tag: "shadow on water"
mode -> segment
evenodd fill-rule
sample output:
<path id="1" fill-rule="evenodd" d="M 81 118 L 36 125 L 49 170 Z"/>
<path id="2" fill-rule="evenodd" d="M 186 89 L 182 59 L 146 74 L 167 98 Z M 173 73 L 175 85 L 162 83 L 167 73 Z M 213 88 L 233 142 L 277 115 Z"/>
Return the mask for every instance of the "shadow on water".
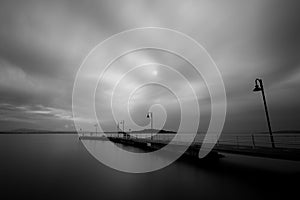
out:
<path id="1" fill-rule="evenodd" d="M 75 135 L 0 135 L 0 158 L 1 162 L 0 173 L 1 196 L 7 195 L 9 199 L 17 198 L 42 199 L 157 199 L 189 199 L 194 198 L 201 199 L 287 199 L 298 196 L 299 162 L 276 160 L 226 154 L 224 158 L 216 159 L 199 160 L 185 156 L 180 158 L 176 162 L 165 168 L 154 172 L 142 174 L 130 174 L 117 171 L 100 163 L 90 155 Z"/>

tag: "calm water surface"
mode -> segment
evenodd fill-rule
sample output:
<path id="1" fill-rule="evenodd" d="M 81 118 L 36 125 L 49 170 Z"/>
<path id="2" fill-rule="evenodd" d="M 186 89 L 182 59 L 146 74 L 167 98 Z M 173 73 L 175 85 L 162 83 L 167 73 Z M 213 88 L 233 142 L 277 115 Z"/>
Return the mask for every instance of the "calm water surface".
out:
<path id="1" fill-rule="evenodd" d="M 109 168 L 99 162 L 90 155 L 76 135 L 12 135 L 2 134 L 0 138 L 0 158 L 1 162 L 0 173 L 0 184 L 1 198 L 7 195 L 8 199 L 18 198 L 41 199 L 150 199 L 154 200 L 159 199 L 254 199 L 293 199 L 299 197 L 300 163 L 296 162 L 231 155 L 227 154 L 221 160 L 202 161 L 186 158 L 182 158 L 171 165 L 159 171 L 143 174 L 130 174 L 117 171 Z"/>

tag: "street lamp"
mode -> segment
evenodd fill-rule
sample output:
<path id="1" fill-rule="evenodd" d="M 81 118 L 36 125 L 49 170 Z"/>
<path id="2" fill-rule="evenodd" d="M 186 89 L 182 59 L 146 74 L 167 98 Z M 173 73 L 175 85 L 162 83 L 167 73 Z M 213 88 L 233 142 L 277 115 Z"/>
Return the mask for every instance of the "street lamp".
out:
<path id="1" fill-rule="evenodd" d="M 119 130 L 120 130 L 119 126 L 119 122 L 117 122 L 117 129 L 116 134 L 117 132 L 117 137 L 119 137 Z"/>
<path id="2" fill-rule="evenodd" d="M 98 124 L 93 125 L 95 126 L 95 135 L 97 135 L 97 130 Z"/>
<path id="3" fill-rule="evenodd" d="M 125 127 L 125 121 L 123 120 L 119 123 L 122 124 L 122 131 L 125 132 L 124 125 Z"/>
<path id="4" fill-rule="evenodd" d="M 150 132 L 151 130 L 151 140 L 152 138 L 153 124 L 153 113 L 152 112 L 148 112 L 146 116 L 146 117 L 150 119 L 150 124 L 151 128 Z"/>
<path id="5" fill-rule="evenodd" d="M 80 128 L 80 132 L 81 136 L 85 136 L 84 135 L 82 131 L 82 128 Z"/>
<path id="6" fill-rule="evenodd" d="M 263 100 L 264 104 L 265 110 L 267 121 L 269 131 L 272 147 L 273 148 L 275 148 L 275 145 L 272 132 L 270 120 L 268 111 L 266 99 L 263 85 L 262 79 L 258 79 L 258 77 L 255 81 L 255 88 L 253 90 L 254 92 L 258 92 L 261 91 L 262 93 Z"/>
<path id="7" fill-rule="evenodd" d="M 151 121 L 150 120 L 151 129 L 153 129 L 153 113 L 152 112 L 148 112 L 146 116 L 146 117 L 150 119 Z"/>

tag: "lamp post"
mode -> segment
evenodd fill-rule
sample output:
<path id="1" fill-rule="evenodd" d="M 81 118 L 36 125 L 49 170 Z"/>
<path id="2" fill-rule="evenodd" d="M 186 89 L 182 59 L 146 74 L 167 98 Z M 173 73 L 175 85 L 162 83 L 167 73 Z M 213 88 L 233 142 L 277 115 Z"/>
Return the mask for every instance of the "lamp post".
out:
<path id="1" fill-rule="evenodd" d="M 121 119 L 120 124 L 122 124 L 122 130 L 123 138 L 126 136 L 125 131 L 125 126 L 124 128 L 125 122 L 126 121 L 122 120 Z M 118 133 L 118 135 L 119 135 L 119 134 Z"/>
<path id="2" fill-rule="evenodd" d="M 119 122 L 117 122 L 117 129 L 116 134 L 117 132 L 117 137 L 119 137 Z"/>
<path id="3" fill-rule="evenodd" d="M 253 90 L 254 92 L 258 92 L 261 91 L 262 93 L 263 100 L 264 104 L 265 110 L 267 121 L 269 131 L 272 147 L 273 148 L 275 148 L 275 145 L 272 132 L 271 126 L 270 119 L 268 111 L 266 99 L 264 90 L 263 83 L 262 79 L 258 79 L 258 77 L 255 81 L 255 88 Z"/>
<path id="4" fill-rule="evenodd" d="M 153 124 L 153 113 L 152 112 L 148 112 L 146 116 L 146 117 L 150 119 L 150 124 L 151 128 L 150 132 L 151 130 L 151 140 L 152 138 Z"/>
<path id="5" fill-rule="evenodd" d="M 95 135 L 97 135 L 97 130 L 98 124 L 93 125 L 95 126 Z"/>
<path id="6" fill-rule="evenodd" d="M 122 130 L 124 133 L 124 129 L 125 121 L 123 120 L 119 123 L 122 124 Z"/>

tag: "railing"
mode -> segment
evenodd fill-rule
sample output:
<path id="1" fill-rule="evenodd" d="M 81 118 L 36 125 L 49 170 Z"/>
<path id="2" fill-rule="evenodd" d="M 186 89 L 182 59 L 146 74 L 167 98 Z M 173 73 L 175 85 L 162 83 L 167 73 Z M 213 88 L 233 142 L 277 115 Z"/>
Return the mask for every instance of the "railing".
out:
<path id="1" fill-rule="evenodd" d="M 227 145 L 239 147 L 250 147 L 254 148 L 267 147 L 272 147 L 270 136 L 269 134 L 257 133 L 250 134 L 246 133 L 237 134 L 227 133 L 223 133 L 218 140 L 216 145 Z M 81 136 L 102 137 L 116 137 L 123 138 L 125 137 L 133 139 L 139 139 L 144 138 L 149 140 L 160 141 L 167 143 L 174 138 L 174 134 L 157 134 L 143 133 L 135 134 L 135 133 L 124 136 L 123 133 L 105 133 L 107 134 L 101 133 L 82 133 Z M 277 134 L 273 134 L 274 142 L 276 148 L 285 148 L 300 149 L 300 134 L 296 134 L 284 133 Z M 205 136 L 206 135 L 202 133 L 198 133 L 194 139 L 194 143 L 198 143 L 201 144 Z M 187 137 L 191 137 L 191 134 L 186 133 L 176 137 L 179 142 L 185 142 Z M 212 138 L 214 135 L 212 133 Z"/>

